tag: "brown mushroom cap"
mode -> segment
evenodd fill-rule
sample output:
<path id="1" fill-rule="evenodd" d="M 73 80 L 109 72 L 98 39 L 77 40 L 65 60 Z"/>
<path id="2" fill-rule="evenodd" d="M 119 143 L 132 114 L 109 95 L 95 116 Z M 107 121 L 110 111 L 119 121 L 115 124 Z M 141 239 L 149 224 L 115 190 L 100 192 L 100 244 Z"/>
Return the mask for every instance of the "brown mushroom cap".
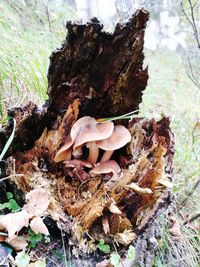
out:
<path id="1" fill-rule="evenodd" d="M 58 162 L 71 159 L 71 151 L 70 147 L 72 146 L 73 142 L 73 141 L 70 136 L 69 134 L 66 139 L 66 141 L 64 145 L 58 150 L 54 158 L 54 161 L 58 163 Z"/>
<path id="2" fill-rule="evenodd" d="M 120 171 L 121 170 L 119 165 L 113 160 L 112 160 L 102 163 L 97 164 L 95 168 L 93 168 L 90 172 L 91 175 L 94 176 L 100 174 L 104 174 L 113 173 L 113 176 L 117 177 L 117 175 Z"/>
<path id="3" fill-rule="evenodd" d="M 89 125 L 93 125 L 97 124 L 96 120 L 92 117 L 88 116 L 85 116 L 81 118 L 76 121 L 73 125 L 71 129 L 70 135 L 73 141 L 74 141 L 77 136 L 79 135 L 83 128 L 87 127 Z"/>
<path id="4" fill-rule="evenodd" d="M 104 140 L 98 141 L 97 144 L 98 147 L 104 150 L 112 151 L 120 148 L 124 146 L 129 142 L 131 141 L 131 135 L 127 128 L 121 125 L 118 125 L 114 127 L 114 130 L 111 136 L 108 138 Z"/>
<path id="5" fill-rule="evenodd" d="M 73 144 L 73 150 L 74 150 L 79 147 L 85 143 L 93 141 L 97 141 L 105 139 L 110 137 L 113 131 L 114 127 L 114 126 L 113 122 L 107 122 L 99 123 L 92 117 L 88 116 L 84 116 L 75 122 L 71 130 L 70 135 L 67 136 L 65 144 L 58 150 L 53 161 L 58 162 L 71 159 L 71 147 Z"/>
<path id="6" fill-rule="evenodd" d="M 96 120 L 92 118 L 95 121 L 90 120 L 87 124 L 86 123 L 79 133 L 75 140 L 73 148 L 75 149 L 76 148 L 79 146 L 80 146 L 85 143 L 93 141 L 97 141 L 105 139 L 110 137 L 112 134 L 114 127 L 114 126 L 113 122 L 107 122 L 101 123 L 99 124 Z"/>
<path id="7" fill-rule="evenodd" d="M 97 121 L 93 118 L 88 116 L 85 116 L 76 121 L 73 125 L 70 133 L 67 137 L 65 143 L 57 152 L 54 159 L 55 162 L 58 162 L 71 159 L 71 150 L 70 148 L 73 144 L 75 139 L 79 133 L 85 126 L 85 125 L 97 123 L 95 122 Z"/>

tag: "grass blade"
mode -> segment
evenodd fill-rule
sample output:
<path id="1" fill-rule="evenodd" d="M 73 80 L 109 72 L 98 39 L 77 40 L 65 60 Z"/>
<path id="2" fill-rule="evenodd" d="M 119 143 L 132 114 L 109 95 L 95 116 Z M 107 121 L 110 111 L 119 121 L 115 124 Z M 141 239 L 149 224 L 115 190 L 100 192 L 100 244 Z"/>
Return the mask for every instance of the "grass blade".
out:
<path id="1" fill-rule="evenodd" d="M 12 142 L 13 141 L 16 127 L 16 120 L 14 118 L 10 118 L 13 120 L 13 129 L 11 134 L 4 147 L 0 155 L 0 161 L 1 161 L 6 153 Z"/>

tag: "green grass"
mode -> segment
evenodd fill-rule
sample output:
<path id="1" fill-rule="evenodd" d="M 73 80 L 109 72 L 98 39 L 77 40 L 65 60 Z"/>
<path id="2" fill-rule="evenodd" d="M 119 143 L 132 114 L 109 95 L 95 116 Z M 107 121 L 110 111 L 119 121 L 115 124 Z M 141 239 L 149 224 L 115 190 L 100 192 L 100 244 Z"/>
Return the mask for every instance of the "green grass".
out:
<path id="1" fill-rule="evenodd" d="M 177 216 L 183 222 L 187 217 L 200 211 L 200 205 L 199 200 L 200 188 L 197 188 L 195 192 L 188 198 L 188 193 L 190 193 L 194 184 L 199 180 L 200 167 L 200 163 L 197 157 L 200 157 L 200 130 L 197 122 L 200 115 L 200 90 L 196 88 L 188 77 L 179 54 L 161 50 L 154 53 L 146 50 L 146 61 L 149 66 L 149 79 L 148 86 L 144 92 L 143 101 L 140 107 L 140 115 L 151 118 L 152 117 L 159 119 L 164 115 L 169 116 L 171 120 L 171 127 L 174 134 L 175 142 L 174 172 L 173 176 L 174 186 L 173 190 L 176 197 L 176 204 Z M 200 241 L 199 220 L 193 223 L 191 228 L 185 225 L 182 229 L 183 233 L 183 239 L 177 243 L 167 233 L 163 240 L 164 245 L 160 247 L 160 252 L 158 257 L 158 266 L 176 266 L 177 263 L 187 262 L 188 266 L 197 267 L 200 260 Z M 186 197 L 187 200 L 183 206 L 181 204 Z M 166 220 L 166 230 L 168 223 Z M 166 265 L 166 256 L 168 263 Z M 165 262 L 165 264 L 159 265 L 159 264 Z M 162 260 L 165 256 L 165 261 Z M 193 137 L 195 133 L 196 137 Z"/>
<path id="2" fill-rule="evenodd" d="M 200 90 L 194 86 L 188 77 L 182 62 L 181 57 L 177 54 L 166 51 L 158 51 L 152 54 L 148 51 L 146 51 L 146 60 L 149 65 L 149 71 L 150 77 L 147 89 L 145 90 L 142 103 L 140 106 L 140 114 L 147 117 L 160 118 L 163 114 L 170 117 L 171 121 L 171 126 L 175 139 L 175 149 L 176 149 L 174 161 L 174 192 L 177 196 L 178 202 L 181 201 L 199 178 L 200 163 L 196 158 L 194 151 L 195 150 L 198 156 L 199 150 L 199 138 L 193 139 L 193 131 L 199 117 L 200 117 Z M 194 198 L 199 193 L 199 189 L 194 194 Z M 192 210 L 196 211 L 196 203 Z"/>
<path id="3" fill-rule="evenodd" d="M 31 3 L 27 9 L 19 6 L 14 1 L 0 1 L 0 116 L 1 121 L 1 116 L 5 115 L 7 108 L 23 105 L 31 100 L 37 103 L 43 103 L 46 98 L 47 80 L 46 76 L 51 52 L 60 46 L 66 35 L 65 22 L 67 20 L 76 18 L 76 14 L 69 7 L 57 4 L 53 6 L 48 5 L 48 13 L 46 7 L 36 0 L 26 1 Z M 174 193 L 176 197 L 177 207 L 177 215 L 183 220 L 188 216 L 200 211 L 199 198 L 200 188 L 197 189 L 188 200 L 184 206 L 180 205 L 192 188 L 195 183 L 199 178 L 200 164 L 196 156 L 200 157 L 200 131 L 198 126 L 195 130 L 196 137 L 193 139 L 193 131 L 197 121 L 200 116 L 200 90 L 195 87 L 188 77 L 182 62 L 181 55 L 164 50 L 159 50 L 152 52 L 145 50 L 146 62 L 149 66 L 149 79 L 148 86 L 144 92 L 143 101 L 140 107 L 140 115 L 145 117 L 158 119 L 165 115 L 170 117 L 171 121 L 171 127 L 175 137 L 175 145 L 176 151 L 174 161 Z M 196 266 L 200 245 L 198 234 L 199 223 L 197 221 L 191 226 L 195 229 L 184 227 L 185 245 L 191 252 L 190 266 Z M 158 263 L 162 258 L 162 252 L 165 252 L 168 245 L 176 249 L 169 236 L 166 236 L 164 242 L 165 247 L 161 248 L 160 258 L 158 258 Z M 48 18 L 49 13 L 50 22 Z"/>
<path id="4" fill-rule="evenodd" d="M 32 6 L 24 8 L 19 6 L 12 1 L 1 1 L 0 4 L 0 60 L 0 103 L 4 103 L 5 109 L 13 106 L 20 105 L 28 100 L 43 101 L 47 98 L 46 92 L 47 88 L 47 72 L 49 60 L 49 57 L 52 51 L 59 47 L 66 35 L 65 26 L 65 20 L 71 18 L 75 18 L 75 14 L 67 5 L 57 6 L 57 10 L 53 5 L 48 7 L 48 14 L 46 10 L 46 6 L 37 4 L 37 1 L 30 1 Z M 0 104 L 0 113 L 4 109 Z M 49 24 L 48 15 L 50 16 L 50 22 Z M 1 101 L 2 97 L 4 101 Z"/>

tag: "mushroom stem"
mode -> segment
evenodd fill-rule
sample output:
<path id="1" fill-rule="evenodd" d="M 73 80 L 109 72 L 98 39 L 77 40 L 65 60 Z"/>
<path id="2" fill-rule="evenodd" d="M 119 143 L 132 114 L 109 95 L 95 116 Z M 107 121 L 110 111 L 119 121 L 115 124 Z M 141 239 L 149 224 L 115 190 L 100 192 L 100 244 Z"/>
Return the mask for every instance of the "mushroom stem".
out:
<path id="1" fill-rule="evenodd" d="M 102 157 L 100 162 L 103 163 L 109 161 L 114 151 L 112 150 L 109 150 L 105 151 Z"/>
<path id="2" fill-rule="evenodd" d="M 80 147 L 77 147 L 73 150 L 72 155 L 73 155 L 75 159 L 80 159 L 83 153 L 82 150 L 82 146 L 78 146 Z"/>
<path id="3" fill-rule="evenodd" d="M 97 161 L 99 154 L 99 149 L 97 145 L 96 146 L 96 142 L 88 142 L 86 146 L 89 148 L 89 153 L 87 161 L 92 162 L 90 163 L 95 164 Z"/>

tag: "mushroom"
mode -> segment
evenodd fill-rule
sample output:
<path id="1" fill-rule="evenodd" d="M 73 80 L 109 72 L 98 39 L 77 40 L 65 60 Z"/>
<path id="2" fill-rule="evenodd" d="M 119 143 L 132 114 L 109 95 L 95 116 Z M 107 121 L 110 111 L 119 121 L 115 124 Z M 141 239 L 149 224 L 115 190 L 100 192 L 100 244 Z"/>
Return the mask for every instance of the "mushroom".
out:
<path id="1" fill-rule="evenodd" d="M 64 161 L 66 167 L 69 168 L 74 168 L 79 169 L 84 167 L 88 168 L 92 168 L 93 167 L 91 163 L 86 161 L 74 159 L 74 160 L 65 161 L 65 163 Z"/>
<path id="2" fill-rule="evenodd" d="M 82 150 L 82 146 L 80 146 L 78 147 L 72 151 L 72 154 L 75 159 L 80 159 L 81 158 L 83 153 Z"/>
<path id="3" fill-rule="evenodd" d="M 114 126 L 113 122 L 107 122 L 101 123 L 99 124 L 96 120 L 92 118 L 93 120 L 88 121 L 88 123 L 84 125 L 76 138 L 74 142 L 73 151 L 75 151 L 78 149 L 80 150 L 80 149 L 85 143 L 89 151 L 89 155 L 87 160 L 92 163 L 95 164 L 98 158 L 99 153 L 99 149 L 97 145 L 96 144 L 97 141 L 105 139 L 110 137 L 112 134 L 114 127 Z M 73 153 L 74 156 L 74 152 Z"/>
<path id="4" fill-rule="evenodd" d="M 66 139 L 66 141 L 64 145 L 58 150 L 54 158 L 54 161 L 58 163 L 58 162 L 66 160 L 70 160 L 71 158 L 71 154 L 72 150 L 71 147 L 73 143 L 73 141 L 70 135 L 68 135 Z"/>
<path id="5" fill-rule="evenodd" d="M 93 167 L 91 163 L 86 161 L 75 159 L 73 160 L 65 161 L 64 163 L 66 168 L 71 168 L 73 169 L 72 173 L 71 170 L 68 174 L 73 177 L 75 176 L 76 177 L 81 181 L 84 181 L 90 179 L 90 177 L 88 173 L 83 169 L 85 168 L 89 168 L 91 169 Z"/>
<path id="6" fill-rule="evenodd" d="M 93 168 L 90 172 L 91 176 L 94 176 L 100 174 L 107 174 L 112 173 L 112 178 L 116 179 L 117 177 L 118 179 L 118 174 L 121 170 L 119 166 L 114 160 L 112 160 L 102 163 L 98 163 L 95 168 Z"/>
<path id="7" fill-rule="evenodd" d="M 96 121 L 94 118 L 87 116 L 85 116 L 76 121 L 73 125 L 70 133 L 67 137 L 65 143 L 57 152 L 54 159 L 55 162 L 58 162 L 71 159 L 72 149 L 73 148 L 71 148 L 73 144 L 75 139 L 81 131 L 85 126 L 86 125 L 93 123 L 96 123 Z M 73 151 L 73 154 L 74 156 L 79 158 L 82 154 L 82 150 L 80 147 L 77 151 Z"/>
<path id="8" fill-rule="evenodd" d="M 108 139 L 102 140 L 97 142 L 97 146 L 105 151 L 102 157 L 100 162 L 103 163 L 109 160 L 112 155 L 114 151 L 124 146 L 129 142 L 131 141 L 131 135 L 129 131 L 125 127 L 121 125 L 118 125 L 114 127 L 114 130 L 112 134 Z"/>

